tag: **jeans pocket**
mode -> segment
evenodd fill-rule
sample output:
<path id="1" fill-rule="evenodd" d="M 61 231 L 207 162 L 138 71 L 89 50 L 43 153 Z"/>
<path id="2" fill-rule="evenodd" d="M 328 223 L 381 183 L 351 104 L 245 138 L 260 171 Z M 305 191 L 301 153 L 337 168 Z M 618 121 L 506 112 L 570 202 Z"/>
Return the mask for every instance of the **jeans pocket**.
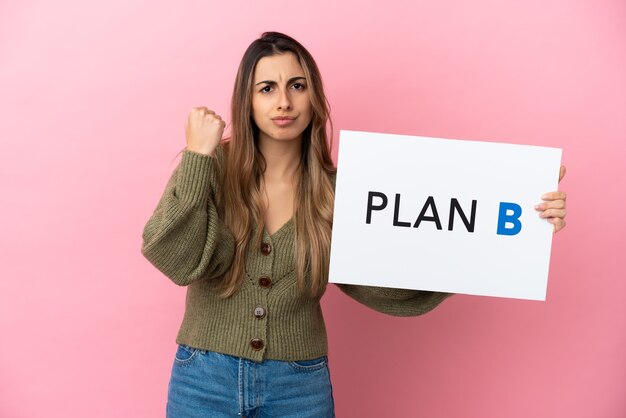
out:
<path id="1" fill-rule="evenodd" d="M 175 363 L 181 365 L 190 365 L 197 356 L 201 350 L 182 344 L 179 344 L 175 356 Z"/>
<path id="2" fill-rule="evenodd" d="M 309 372 L 319 370 L 325 368 L 327 365 L 327 360 L 328 362 L 327 356 L 323 356 L 315 359 L 294 361 L 289 361 L 288 363 L 294 370 L 299 371 Z"/>

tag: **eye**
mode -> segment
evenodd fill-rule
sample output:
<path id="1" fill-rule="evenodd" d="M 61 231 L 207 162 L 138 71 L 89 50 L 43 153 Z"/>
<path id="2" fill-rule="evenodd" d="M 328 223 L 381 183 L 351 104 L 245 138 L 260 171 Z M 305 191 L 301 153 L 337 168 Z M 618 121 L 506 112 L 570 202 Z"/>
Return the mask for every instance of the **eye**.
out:
<path id="1" fill-rule="evenodd" d="M 271 86 L 269 85 L 267 85 L 261 89 L 260 92 L 265 93 L 269 93 L 271 89 Z"/>
<path id="2" fill-rule="evenodd" d="M 295 88 L 298 90 L 303 90 L 305 88 L 304 84 L 300 83 L 294 83 L 293 86 Z"/>

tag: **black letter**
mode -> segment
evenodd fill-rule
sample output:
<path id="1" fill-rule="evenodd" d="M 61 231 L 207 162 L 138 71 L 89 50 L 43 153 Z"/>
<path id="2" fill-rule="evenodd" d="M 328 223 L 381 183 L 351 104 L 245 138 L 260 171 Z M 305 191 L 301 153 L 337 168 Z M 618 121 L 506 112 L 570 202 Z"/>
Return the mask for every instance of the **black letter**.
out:
<path id="1" fill-rule="evenodd" d="M 417 228 L 422 220 L 435 222 L 438 230 L 442 229 L 440 221 L 434 201 L 434 198 L 431 196 L 429 196 L 424 205 L 422 210 L 413 226 L 415 228 Z M 429 206 L 433 206 L 432 207 L 433 216 L 428 217 L 424 216 Z"/>
<path id="2" fill-rule="evenodd" d="M 476 200 L 472 200 L 471 216 L 470 221 L 468 221 L 458 202 L 457 198 L 452 198 L 451 203 L 449 217 L 449 223 L 448 230 L 453 231 L 454 210 L 456 209 L 461 217 L 462 220 L 465 225 L 468 232 L 474 232 L 475 220 L 476 206 L 477 202 Z"/>
<path id="3" fill-rule="evenodd" d="M 371 224 L 371 214 L 372 210 L 381 210 L 385 208 L 387 204 L 387 198 L 385 194 L 378 192 L 369 191 L 368 194 L 367 215 L 366 216 L 366 224 Z M 382 198 L 382 204 L 379 206 L 373 206 L 372 201 L 374 196 Z"/>
<path id="4" fill-rule="evenodd" d="M 393 225 L 396 226 L 410 227 L 411 226 L 410 222 L 408 222 L 398 221 L 399 210 L 400 202 L 400 194 L 396 194 L 395 196 L 394 217 Z"/>

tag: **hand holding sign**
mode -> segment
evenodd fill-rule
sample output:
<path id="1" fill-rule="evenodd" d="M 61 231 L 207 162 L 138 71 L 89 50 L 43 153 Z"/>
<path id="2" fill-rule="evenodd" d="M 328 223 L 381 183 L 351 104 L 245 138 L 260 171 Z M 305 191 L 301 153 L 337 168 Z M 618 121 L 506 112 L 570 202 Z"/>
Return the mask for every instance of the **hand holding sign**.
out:
<path id="1" fill-rule="evenodd" d="M 547 193 L 542 196 L 544 202 L 535 206 L 535 209 L 542 212 L 538 215 L 546 219 L 554 225 L 554 233 L 558 232 L 566 226 L 565 218 L 566 214 L 566 192 L 556 191 L 555 192 Z M 566 167 L 561 164 L 559 178 L 559 184 L 565 175 L 566 171 Z"/>

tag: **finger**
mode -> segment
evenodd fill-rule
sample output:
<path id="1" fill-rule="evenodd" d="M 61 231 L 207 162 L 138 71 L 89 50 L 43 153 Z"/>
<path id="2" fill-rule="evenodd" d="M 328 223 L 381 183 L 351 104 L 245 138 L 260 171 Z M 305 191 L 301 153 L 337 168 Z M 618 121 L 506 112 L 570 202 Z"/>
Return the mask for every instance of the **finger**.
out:
<path id="1" fill-rule="evenodd" d="M 552 192 L 546 193 L 540 197 L 542 198 L 540 199 L 548 201 L 555 200 L 566 200 L 567 196 L 565 192 L 561 191 L 556 191 Z"/>
<path id="2" fill-rule="evenodd" d="M 549 209 L 565 209 L 566 207 L 566 201 L 564 200 L 556 200 L 552 201 L 549 201 L 543 202 L 535 206 L 535 209 L 539 211 L 543 211 Z"/>
<path id="3" fill-rule="evenodd" d="M 549 209 L 540 213 L 539 216 L 543 218 L 564 218 L 566 215 L 566 210 L 564 209 Z"/>
<path id="4" fill-rule="evenodd" d="M 553 232 L 556 233 L 563 229 L 566 225 L 566 221 L 564 219 L 558 218 L 553 218 L 548 220 L 549 222 L 553 224 Z"/>
<path id="5" fill-rule="evenodd" d="M 562 180 L 566 173 L 566 167 L 563 165 L 561 165 L 560 168 L 559 179 L 558 181 L 560 182 Z"/>
<path id="6" fill-rule="evenodd" d="M 224 121 L 220 118 L 213 116 L 208 115 L 207 118 L 210 122 L 216 124 L 220 125 L 224 123 Z"/>
<path id="7" fill-rule="evenodd" d="M 199 106 L 194 108 L 194 110 L 195 110 L 202 114 L 215 114 L 215 112 L 214 111 L 209 109 L 205 106 Z"/>

